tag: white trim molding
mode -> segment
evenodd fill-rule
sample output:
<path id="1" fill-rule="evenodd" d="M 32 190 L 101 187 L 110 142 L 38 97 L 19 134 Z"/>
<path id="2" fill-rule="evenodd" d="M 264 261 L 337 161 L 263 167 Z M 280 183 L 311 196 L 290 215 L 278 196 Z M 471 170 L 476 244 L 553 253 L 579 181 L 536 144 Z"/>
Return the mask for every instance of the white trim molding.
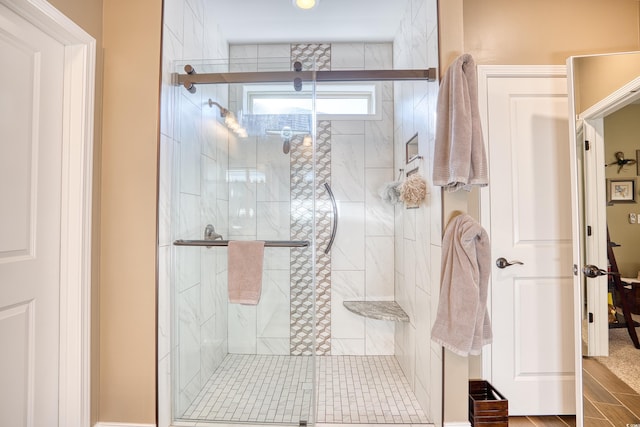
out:
<path id="1" fill-rule="evenodd" d="M 443 425 L 443 427 L 471 427 L 471 423 L 467 421 L 468 422 L 445 422 Z"/>
<path id="2" fill-rule="evenodd" d="M 91 220 L 93 157 L 94 109 L 96 40 L 45 0 L 0 0 L 1 3 L 61 43 L 65 46 L 62 160 L 60 298 L 59 403 L 59 418 L 56 425 L 74 427 L 90 426 L 90 339 L 91 267 Z"/>

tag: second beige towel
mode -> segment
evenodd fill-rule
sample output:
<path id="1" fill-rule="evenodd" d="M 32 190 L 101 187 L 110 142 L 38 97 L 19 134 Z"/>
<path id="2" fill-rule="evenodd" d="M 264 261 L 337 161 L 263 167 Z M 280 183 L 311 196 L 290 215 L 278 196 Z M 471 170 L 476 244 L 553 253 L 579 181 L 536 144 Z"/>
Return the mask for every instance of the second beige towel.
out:
<path id="1" fill-rule="evenodd" d="M 486 304 L 488 293 L 488 283 L 491 270 L 491 250 L 487 232 L 469 214 L 462 214 L 452 219 L 446 228 L 442 243 L 441 284 L 438 310 L 431 334 L 432 340 L 460 356 L 476 355 L 480 354 L 483 346 L 492 342 L 492 333 L 490 320 Z"/>
<path id="2" fill-rule="evenodd" d="M 258 304 L 261 295 L 264 247 L 264 241 L 229 241 L 228 246 L 228 290 L 229 302 L 234 303 L 253 305 Z"/>

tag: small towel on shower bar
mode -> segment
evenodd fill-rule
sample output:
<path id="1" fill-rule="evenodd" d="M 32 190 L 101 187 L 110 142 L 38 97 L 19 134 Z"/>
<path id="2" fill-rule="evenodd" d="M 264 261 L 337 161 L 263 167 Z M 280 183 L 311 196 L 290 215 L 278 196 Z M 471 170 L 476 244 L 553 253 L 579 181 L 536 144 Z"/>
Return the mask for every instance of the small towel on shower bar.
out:
<path id="1" fill-rule="evenodd" d="M 450 66 L 443 77 L 438 94 L 433 169 L 433 184 L 444 187 L 449 193 L 461 189 L 469 191 L 475 186 L 488 186 L 488 171 L 478 104 L 476 66 L 472 56 L 468 54 L 462 54 Z"/>
<path id="2" fill-rule="evenodd" d="M 265 241 L 229 241 L 228 246 L 228 290 L 229 302 L 234 303 L 252 305 L 257 305 L 261 295 L 264 249 Z"/>

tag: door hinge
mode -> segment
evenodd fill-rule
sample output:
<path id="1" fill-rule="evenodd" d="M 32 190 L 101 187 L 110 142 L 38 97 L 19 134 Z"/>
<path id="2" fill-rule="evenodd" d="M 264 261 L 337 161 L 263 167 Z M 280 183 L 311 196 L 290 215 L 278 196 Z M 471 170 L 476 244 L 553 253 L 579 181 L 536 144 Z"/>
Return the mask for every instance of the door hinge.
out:
<path id="1" fill-rule="evenodd" d="M 590 149 L 590 142 L 587 140 L 585 140 L 585 151 L 589 151 Z"/>
<path id="2" fill-rule="evenodd" d="M 588 315 L 588 322 L 590 323 L 594 323 L 594 318 L 593 313 L 589 312 Z"/>
<path id="3" fill-rule="evenodd" d="M 592 234 L 592 230 L 591 226 L 587 226 L 587 236 L 591 236 Z"/>

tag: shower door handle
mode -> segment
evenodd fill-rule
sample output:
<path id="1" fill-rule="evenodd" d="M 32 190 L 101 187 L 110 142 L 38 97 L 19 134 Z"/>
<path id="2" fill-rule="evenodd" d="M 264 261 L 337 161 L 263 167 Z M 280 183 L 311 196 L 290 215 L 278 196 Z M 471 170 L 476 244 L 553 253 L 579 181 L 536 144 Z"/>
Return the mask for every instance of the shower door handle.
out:
<path id="1" fill-rule="evenodd" d="M 331 189 L 330 185 L 326 182 L 324 184 L 325 189 L 326 189 L 332 204 L 333 214 L 333 224 L 330 239 L 324 252 L 326 254 L 328 254 L 332 246 L 337 232 L 338 222 L 338 211 L 336 201 Z"/>

